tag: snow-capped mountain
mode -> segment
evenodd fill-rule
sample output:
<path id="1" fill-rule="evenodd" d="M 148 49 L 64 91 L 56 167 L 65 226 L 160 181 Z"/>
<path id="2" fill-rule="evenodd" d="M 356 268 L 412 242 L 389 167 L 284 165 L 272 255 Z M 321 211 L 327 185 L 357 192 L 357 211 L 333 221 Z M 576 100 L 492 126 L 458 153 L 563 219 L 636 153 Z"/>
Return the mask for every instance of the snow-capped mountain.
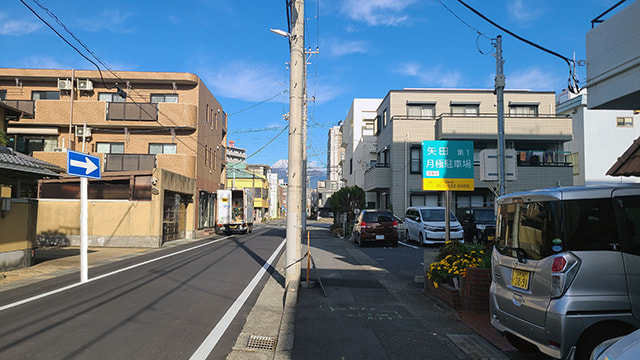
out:
<path id="1" fill-rule="evenodd" d="M 316 189 L 318 181 L 326 180 L 326 169 L 310 167 L 307 170 L 307 175 L 310 179 L 310 188 Z M 278 174 L 279 179 L 284 179 L 286 184 L 287 180 L 288 160 L 284 159 L 279 160 L 271 166 L 271 171 Z"/>

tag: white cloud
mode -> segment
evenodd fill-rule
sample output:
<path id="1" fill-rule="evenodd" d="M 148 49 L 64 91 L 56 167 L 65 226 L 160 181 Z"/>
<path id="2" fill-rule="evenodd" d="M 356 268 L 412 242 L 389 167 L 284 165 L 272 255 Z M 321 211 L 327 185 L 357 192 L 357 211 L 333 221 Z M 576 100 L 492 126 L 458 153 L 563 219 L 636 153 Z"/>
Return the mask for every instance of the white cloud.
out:
<path id="1" fill-rule="evenodd" d="M 342 2 L 341 12 L 350 18 L 357 21 L 365 22 L 369 25 L 374 26 L 379 25 L 392 26 L 399 25 L 408 20 L 408 16 L 401 13 L 417 0 L 346 0 Z"/>
<path id="2" fill-rule="evenodd" d="M 36 31 L 42 27 L 42 25 L 36 21 L 26 20 L 10 20 L 6 21 L 6 15 L 0 12 L 0 22 L 4 22 L 0 26 L 0 35 L 18 36 L 32 33 Z"/>
<path id="3" fill-rule="evenodd" d="M 288 88 L 288 84 L 281 85 L 266 73 L 255 66 L 247 63 L 234 63 L 227 66 L 219 67 L 214 70 L 208 69 L 203 69 L 198 71 L 207 84 L 210 89 L 213 89 L 213 93 L 219 96 L 251 102 L 256 102 L 263 101 L 270 98 Z M 288 102 L 288 95 L 284 94 L 271 100 L 273 101 Z"/>
<path id="4" fill-rule="evenodd" d="M 93 18 L 79 21 L 79 23 L 83 30 L 92 32 L 109 31 L 116 33 L 128 33 L 132 30 L 123 26 L 128 19 L 132 16 L 132 13 L 120 11 L 121 10 L 104 10 L 97 16 Z"/>
<path id="5" fill-rule="evenodd" d="M 363 54 L 367 52 L 368 48 L 368 44 L 366 41 L 350 40 L 331 39 L 327 41 L 328 54 L 331 56 L 337 57 L 350 54 L 354 54 L 358 53 Z"/>
<path id="6" fill-rule="evenodd" d="M 433 67 L 429 69 L 425 69 L 422 65 L 412 62 L 401 64 L 399 68 L 394 71 L 403 75 L 417 78 L 420 86 L 454 88 L 460 86 L 462 79 L 462 74 L 457 71 L 446 71 L 440 66 Z"/>
<path id="7" fill-rule="evenodd" d="M 506 75 L 506 89 L 547 90 L 556 90 L 554 85 L 561 83 L 561 79 L 551 74 L 550 72 L 541 70 L 538 66 L 533 66 L 523 70 Z"/>
<path id="8" fill-rule="evenodd" d="M 507 3 L 507 9 L 510 15 L 518 22 L 522 25 L 527 26 L 532 22 L 539 18 L 544 14 L 544 10 L 542 8 L 542 4 L 538 1 L 527 0 L 527 3 L 523 0 L 512 0 Z"/>
<path id="9" fill-rule="evenodd" d="M 27 58 L 20 61 L 20 67 L 28 68 L 49 69 L 62 69 L 71 68 L 67 64 L 63 64 L 51 57 L 43 56 L 32 56 Z"/>

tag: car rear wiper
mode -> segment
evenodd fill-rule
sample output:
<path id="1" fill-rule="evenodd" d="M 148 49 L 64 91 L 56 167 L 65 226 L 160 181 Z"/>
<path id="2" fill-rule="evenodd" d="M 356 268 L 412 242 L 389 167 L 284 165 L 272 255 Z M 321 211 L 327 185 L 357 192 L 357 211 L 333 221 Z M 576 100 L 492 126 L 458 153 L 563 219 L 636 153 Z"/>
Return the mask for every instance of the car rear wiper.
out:
<path id="1" fill-rule="evenodd" d="M 511 251 L 515 252 L 519 263 L 526 263 L 526 259 L 530 257 L 528 256 L 527 252 L 524 249 L 516 247 L 506 246 L 501 246 L 502 249 Z"/>

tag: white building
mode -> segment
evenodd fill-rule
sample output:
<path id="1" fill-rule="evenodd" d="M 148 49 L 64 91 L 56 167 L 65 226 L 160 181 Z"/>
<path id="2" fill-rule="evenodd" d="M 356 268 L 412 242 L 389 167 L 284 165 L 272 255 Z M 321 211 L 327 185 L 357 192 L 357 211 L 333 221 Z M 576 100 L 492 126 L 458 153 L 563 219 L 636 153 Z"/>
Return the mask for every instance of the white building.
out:
<path id="1" fill-rule="evenodd" d="M 587 96 L 586 90 L 575 96 L 567 91 L 560 94 L 556 110 L 558 115 L 568 115 L 572 117 L 573 140 L 566 145 L 571 154 L 571 161 L 573 165 L 574 185 L 581 185 L 608 182 L 640 182 L 640 178 L 634 177 L 614 177 L 605 175 L 607 171 L 634 141 L 640 134 L 639 117 L 631 110 L 593 110 L 587 108 Z"/>
<path id="2" fill-rule="evenodd" d="M 235 163 L 246 162 L 247 157 L 246 150 L 241 148 L 235 147 L 235 141 L 229 141 L 226 151 L 226 163 Z"/>
<path id="3" fill-rule="evenodd" d="M 341 146 L 342 142 L 342 137 L 340 125 L 337 125 L 330 128 L 328 133 L 327 154 L 327 180 L 332 181 L 341 181 L 341 167 L 340 163 L 343 158 L 344 154 L 343 150 Z"/>
<path id="4" fill-rule="evenodd" d="M 269 218 L 274 219 L 278 218 L 279 211 L 278 210 L 278 173 L 268 172 L 267 176 L 269 187 Z"/>
<path id="5" fill-rule="evenodd" d="M 345 120 L 342 124 L 342 146 L 344 150 L 344 159 L 342 162 L 342 177 L 343 185 L 348 186 L 358 186 L 364 189 L 364 173 L 370 166 L 375 166 L 377 158 L 376 148 L 375 125 L 375 121 L 377 114 L 377 109 L 383 99 L 354 99 Z M 375 205 L 375 194 L 368 194 L 367 202 Z"/>

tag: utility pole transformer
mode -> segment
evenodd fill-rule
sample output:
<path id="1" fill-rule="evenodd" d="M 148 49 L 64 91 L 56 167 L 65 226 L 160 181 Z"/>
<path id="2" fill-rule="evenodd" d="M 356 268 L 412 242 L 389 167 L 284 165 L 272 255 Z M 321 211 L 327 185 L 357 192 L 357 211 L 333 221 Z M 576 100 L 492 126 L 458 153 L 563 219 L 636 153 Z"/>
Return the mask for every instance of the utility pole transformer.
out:
<path id="1" fill-rule="evenodd" d="M 302 167 L 302 158 L 303 150 L 302 145 L 304 93 L 304 69 L 305 65 L 304 36 L 304 0 L 291 0 L 291 21 L 292 27 L 290 35 L 290 77 L 289 130 L 288 163 L 287 210 L 286 233 L 286 261 L 287 267 L 285 271 L 286 287 L 290 288 L 289 283 L 297 284 L 300 278 L 300 264 L 296 262 L 301 258 L 302 222 L 303 211 L 302 206 L 302 182 L 304 181 Z"/>
<path id="2" fill-rule="evenodd" d="M 504 99 L 505 77 L 503 71 L 502 44 L 502 37 L 498 35 L 495 42 L 496 54 L 496 66 L 495 91 L 497 98 L 497 107 L 498 143 L 498 160 L 499 174 L 498 178 L 499 182 L 498 195 L 501 196 L 505 194 L 505 148 L 504 125 Z"/>

